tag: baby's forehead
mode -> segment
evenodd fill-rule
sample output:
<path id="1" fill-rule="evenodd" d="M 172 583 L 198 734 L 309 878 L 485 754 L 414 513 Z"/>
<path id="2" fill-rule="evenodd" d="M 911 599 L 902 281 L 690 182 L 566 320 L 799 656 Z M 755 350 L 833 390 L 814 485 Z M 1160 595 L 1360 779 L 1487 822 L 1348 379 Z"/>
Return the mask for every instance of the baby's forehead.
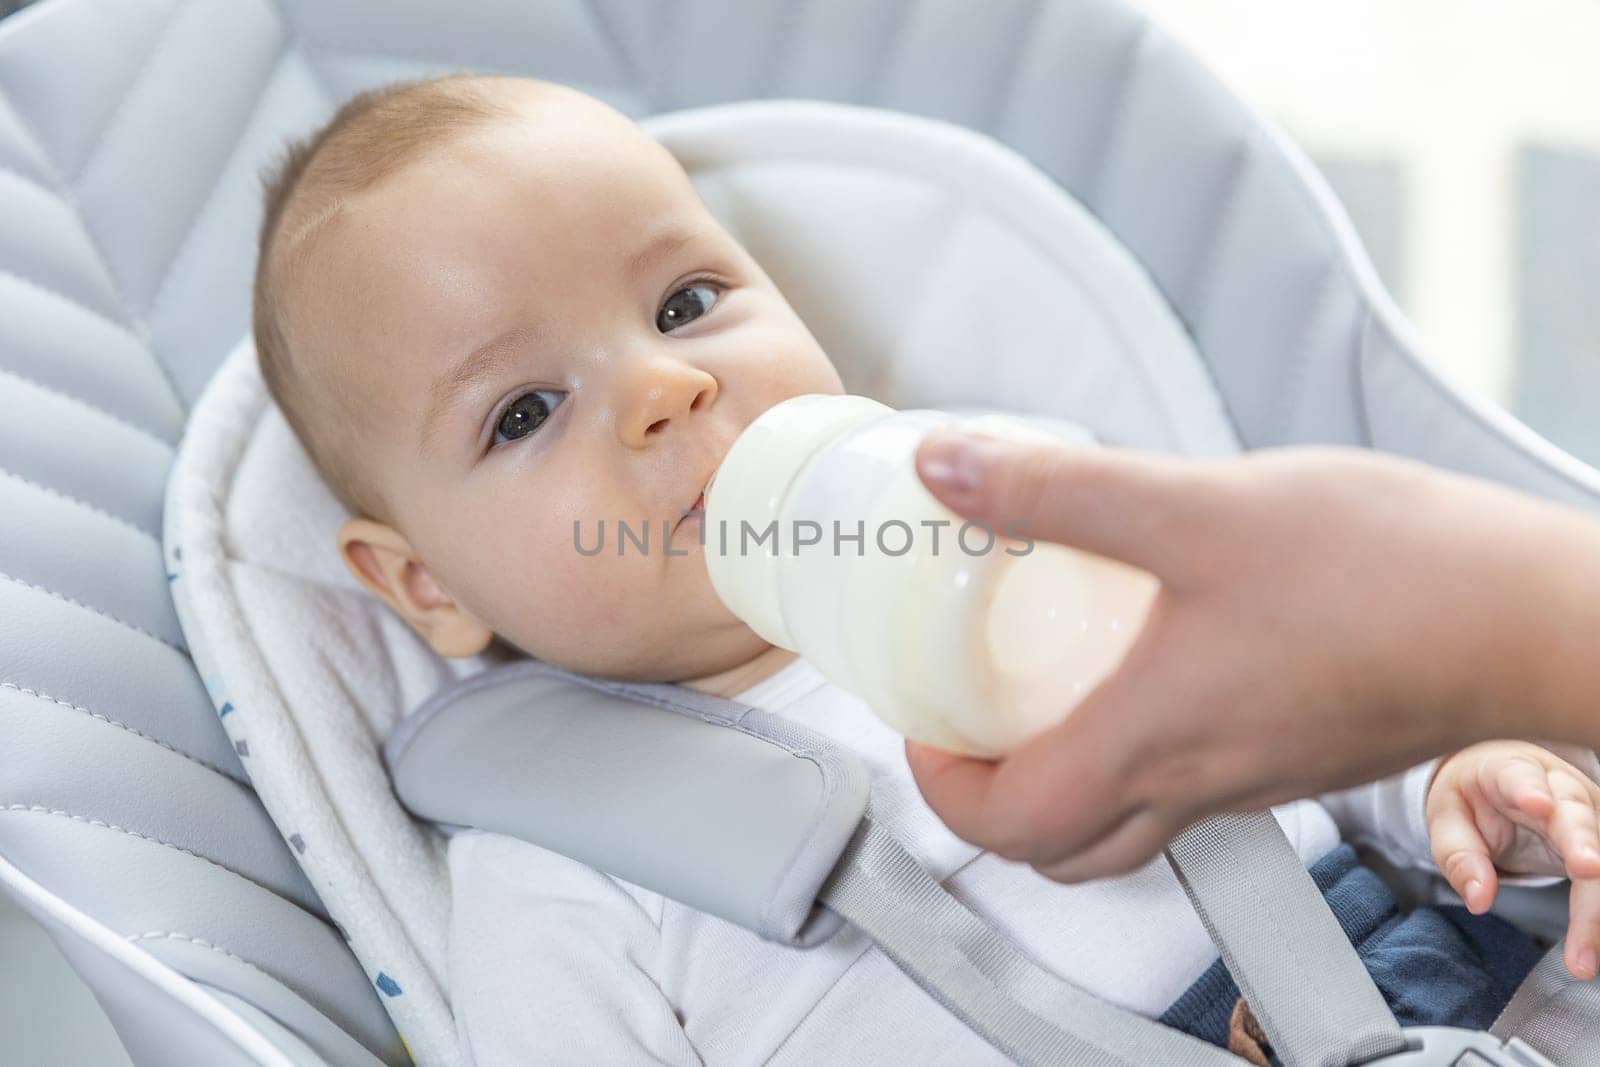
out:
<path id="1" fill-rule="evenodd" d="M 645 136 L 601 138 L 575 145 L 570 138 L 556 147 L 503 129 L 471 133 L 429 152 L 381 184 L 349 197 L 318 223 L 313 239 L 323 246 L 325 264 L 362 259 L 362 269 L 416 266 L 427 256 L 450 255 L 460 262 L 488 256 L 509 241 L 531 251 L 545 248 L 550 256 L 598 260 L 627 258 L 639 236 L 674 224 L 683 229 L 714 231 L 719 229 L 680 164 L 661 145 Z"/>
<path id="2" fill-rule="evenodd" d="M 352 332 L 373 337 L 383 325 L 366 321 L 375 291 L 405 284 L 433 257 L 471 265 L 477 251 L 491 252 L 488 240 L 474 244 L 474 235 L 509 241 L 523 224 L 582 237 L 576 218 L 602 216 L 622 234 L 616 240 L 583 240 L 577 252 L 619 258 L 633 254 L 635 239 L 678 219 L 686 229 L 717 230 L 677 159 L 626 117 L 579 93 L 532 93 L 509 115 L 479 122 L 442 138 L 371 186 L 308 205 L 286 222 L 289 240 L 285 260 L 296 299 L 290 300 L 302 328 L 353 342 Z"/>
<path id="3" fill-rule="evenodd" d="M 701 207 L 700 200 L 680 163 L 662 146 L 626 121 L 597 121 L 582 109 L 572 108 L 571 123 L 546 116 L 524 126 L 509 120 L 478 126 L 431 147 L 383 181 L 344 199 L 339 215 L 401 224 L 424 209 L 437 215 L 481 216 L 493 211 L 514 211 L 520 219 L 530 216 L 560 224 L 572 210 L 593 206 L 618 207 L 607 216 L 630 214 L 627 209 L 679 210 Z"/>

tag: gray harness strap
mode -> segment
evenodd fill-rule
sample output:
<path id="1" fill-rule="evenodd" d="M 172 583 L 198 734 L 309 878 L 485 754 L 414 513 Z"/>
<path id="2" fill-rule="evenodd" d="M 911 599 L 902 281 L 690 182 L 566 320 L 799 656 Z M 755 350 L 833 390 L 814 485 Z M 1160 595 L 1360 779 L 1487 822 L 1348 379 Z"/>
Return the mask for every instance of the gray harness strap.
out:
<path id="1" fill-rule="evenodd" d="M 823 886 L 818 899 L 869 935 L 900 968 L 934 998 L 1007 1055 L 1023 1064 L 1143 1067 L 1237 1066 L 1242 1062 L 1224 1050 L 1106 1002 L 1043 969 L 948 892 L 889 835 L 866 818 L 850 842 L 832 876 Z"/>
<path id="2" fill-rule="evenodd" d="M 1045 970 L 944 889 L 887 832 L 866 817 L 869 781 L 855 756 L 814 732 L 756 709 L 668 686 L 599 682 L 530 661 L 486 671 L 437 695 L 400 725 L 384 746 L 396 793 L 412 813 L 448 825 L 475 827 L 517 836 L 790 945 L 809 946 L 830 938 L 847 919 L 865 932 L 923 989 L 1003 1052 L 1023 1063 L 1176 1067 L 1240 1064 L 1232 1054 L 1095 997 Z M 1562 1064 L 1600 1063 L 1600 988 L 1568 979 L 1557 949 L 1538 966 L 1489 1034 L 1444 1028 L 1400 1029 L 1275 819 L 1265 814 L 1221 816 L 1190 828 L 1169 847 L 1168 859 L 1281 1058 L 1293 1065 L 1441 1067 L 1460 1064 L 1543 1065 L 1538 1052 L 1505 1034 L 1518 1033 Z"/>
<path id="3" fill-rule="evenodd" d="M 1221 1049 L 1101 1000 L 1046 971 L 948 893 L 884 830 L 867 817 L 867 775 L 853 755 L 817 734 L 753 708 L 672 687 L 600 682 L 527 661 L 485 672 L 428 700 L 390 735 L 384 750 L 397 795 L 410 812 L 438 823 L 509 833 L 748 928 L 771 940 L 804 947 L 830 937 L 847 919 L 864 931 L 919 985 L 1006 1054 L 1028 1064 L 1121 1064 L 1127 1067 L 1237 1067 L 1241 1061 Z"/>
<path id="4" fill-rule="evenodd" d="M 1404 1050 L 1406 1041 L 1396 1020 L 1275 818 L 1269 813 L 1221 815 L 1190 827 L 1169 845 L 1168 858 L 1234 978 L 1271 1041 L 1274 1052 L 1290 1067 L 1359 1064 Z"/>
<path id="5" fill-rule="evenodd" d="M 1562 957 L 1564 945 L 1564 940 L 1549 950 L 1524 981 L 1491 1028 L 1491 1033 L 1503 1039 L 1517 1037 L 1558 1064 L 1600 1064 L 1600 980 L 1580 983 L 1567 971 Z"/>
<path id="6" fill-rule="evenodd" d="M 1227 965 L 1282 1061 L 1291 1065 L 1419 1067 L 1543 1067 L 1550 1063 L 1580 1067 L 1600 1063 L 1600 982 L 1579 983 L 1565 970 L 1560 943 L 1549 951 L 1521 985 L 1488 1034 L 1437 1027 L 1401 1029 L 1275 819 L 1268 813 L 1220 816 L 1189 828 L 1168 847 L 1168 858 Z"/>

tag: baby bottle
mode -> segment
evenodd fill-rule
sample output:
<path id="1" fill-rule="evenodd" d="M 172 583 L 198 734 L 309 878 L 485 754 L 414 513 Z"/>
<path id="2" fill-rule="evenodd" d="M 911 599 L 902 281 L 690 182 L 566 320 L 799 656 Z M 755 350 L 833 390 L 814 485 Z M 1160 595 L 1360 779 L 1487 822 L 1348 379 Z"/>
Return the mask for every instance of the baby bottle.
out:
<path id="1" fill-rule="evenodd" d="M 801 654 L 832 682 L 862 698 L 888 725 L 911 738 L 970 755 L 1001 755 L 1065 716 L 1120 661 L 1139 629 L 1159 583 L 1129 565 L 1032 538 L 1022 518 L 998 528 L 964 520 L 932 497 L 915 473 L 914 454 L 920 440 L 935 427 L 957 425 L 999 436 L 1092 439 L 1086 430 L 1054 420 L 916 410 L 899 412 L 862 396 L 806 395 L 782 402 L 756 419 L 733 444 L 705 494 L 704 552 L 712 585 L 729 610 L 769 642 Z"/>

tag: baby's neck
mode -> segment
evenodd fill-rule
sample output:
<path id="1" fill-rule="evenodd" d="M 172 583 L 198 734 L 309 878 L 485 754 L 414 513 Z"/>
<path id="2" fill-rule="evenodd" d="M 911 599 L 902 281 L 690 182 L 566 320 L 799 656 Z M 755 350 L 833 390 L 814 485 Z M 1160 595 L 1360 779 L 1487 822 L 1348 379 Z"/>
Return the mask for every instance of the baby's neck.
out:
<path id="1" fill-rule="evenodd" d="M 716 674 L 680 682 L 686 687 L 715 696 L 731 698 L 772 676 L 798 658 L 797 654 L 777 646 L 769 646 L 766 650 L 746 662 Z"/>

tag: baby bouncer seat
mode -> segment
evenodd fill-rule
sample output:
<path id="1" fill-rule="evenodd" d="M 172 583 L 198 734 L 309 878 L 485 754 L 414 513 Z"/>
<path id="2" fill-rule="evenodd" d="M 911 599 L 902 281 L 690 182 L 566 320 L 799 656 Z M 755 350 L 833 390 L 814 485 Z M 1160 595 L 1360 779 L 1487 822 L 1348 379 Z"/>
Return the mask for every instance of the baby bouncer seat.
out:
<path id="1" fill-rule="evenodd" d="M 986 6 L 980 21 L 957 0 L 685 2 L 631 0 L 314 3 L 309 0 L 45 0 L 0 25 L 0 706 L 8 738 L 0 759 L 0 885 L 45 927 L 100 1000 L 136 1063 L 403 1064 L 410 1058 L 385 1009 L 391 990 L 354 955 L 296 859 L 302 846 L 269 819 L 221 722 L 233 709 L 195 668 L 167 586 L 173 573 L 162 551 L 163 490 L 189 411 L 224 356 L 246 332 L 259 205 L 257 170 L 288 138 L 310 132 L 353 92 L 392 81 L 460 69 L 523 74 L 571 83 L 634 116 L 763 97 L 817 98 L 927 116 L 979 130 L 1023 154 L 1095 215 L 1148 272 L 1194 341 L 1245 447 L 1317 441 L 1386 449 L 1593 510 L 1600 501 L 1600 477 L 1496 409 L 1453 389 L 1425 362 L 1327 190 L 1297 151 L 1251 116 L 1142 16 L 1113 0 L 1019 0 Z"/>

